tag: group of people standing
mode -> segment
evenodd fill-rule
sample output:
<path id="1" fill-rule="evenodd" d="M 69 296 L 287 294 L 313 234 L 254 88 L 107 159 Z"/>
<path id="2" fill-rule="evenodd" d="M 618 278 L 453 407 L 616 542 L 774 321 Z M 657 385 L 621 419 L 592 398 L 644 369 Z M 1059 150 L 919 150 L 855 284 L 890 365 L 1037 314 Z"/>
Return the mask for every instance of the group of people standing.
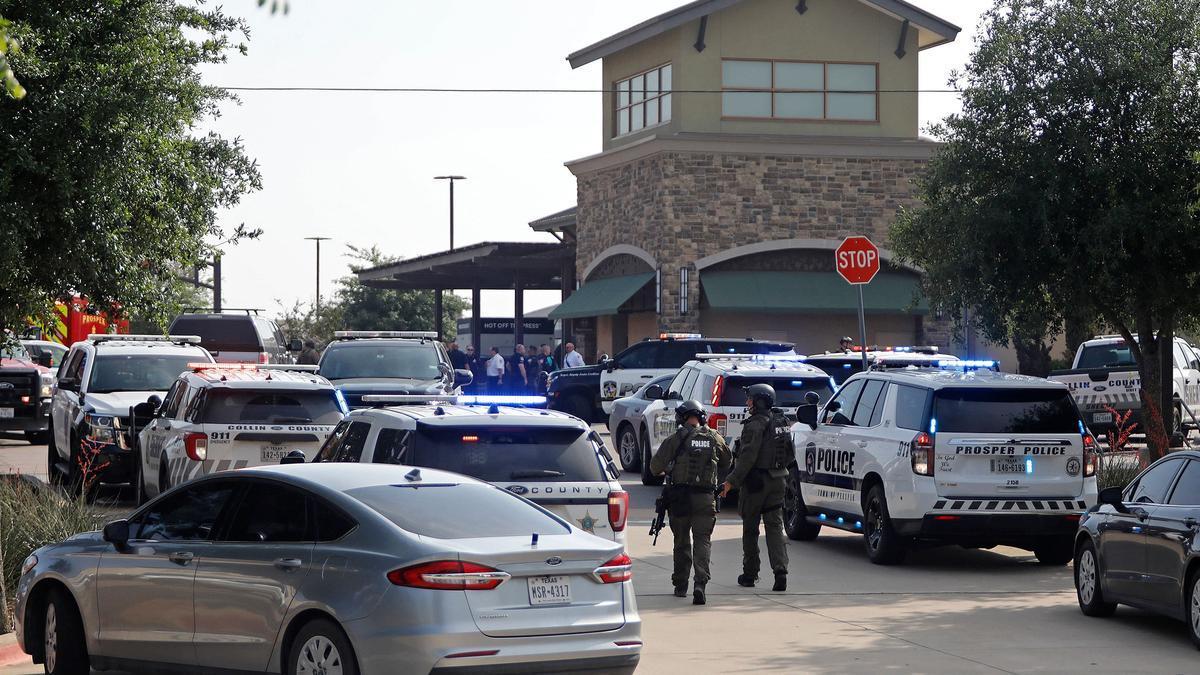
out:
<path id="1" fill-rule="evenodd" d="M 542 344 L 536 348 L 520 344 L 515 345 L 513 353 L 506 357 L 495 347 L 491 347 L 486 355 L 476 354 L 473 346 L 468 345 L 463 352 L 455 341 L 448 344 L 449 357 L 454 368 L 471 370 L 473 382 L 469 389 L 475 393 L 530 395 L 545 394 L 548 375 L 560 367 L 549 344 Z M 563 350 L 563 367 L 573 367 L 585 365 L 581 355 L 575 350 L 573 343 L 565 343 Z"/>

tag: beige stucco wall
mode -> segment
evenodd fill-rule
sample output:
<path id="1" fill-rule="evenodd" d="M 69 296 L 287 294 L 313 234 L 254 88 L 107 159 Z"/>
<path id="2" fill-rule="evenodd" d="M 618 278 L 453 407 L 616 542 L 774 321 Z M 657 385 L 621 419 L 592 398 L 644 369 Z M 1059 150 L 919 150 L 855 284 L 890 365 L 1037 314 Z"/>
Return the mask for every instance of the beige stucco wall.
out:
<path id="1" fill-rule="evenodd" d="M 753 58 L 794 60 L 867 62 L 879 64 L 879 89 L 884 90 L 916 90 L 918 83 L 918 50 L 916 29 L 909 31 L 903 60 L 894 55 L 899 39 L 901 21 L 853 0 L 809 0 L 806 14 L 796 13 L 796 0 L 749 0 L 709 16 L 703 53 L 693 49 L 700 23 L 699 19 L 603 59 L 604 88 L 611 88 L 617 81 L 664 63 L 672 62 L 674 90 L 720 91 L 722 58 Z M 916 138 L 918 133 L 918 108 L 916 93 L 879 93 L 879 121 L 873 123 L 721 120 L 721 95 L 716 93 L 674 93 L 671 123 L 613 139 L 613 96 L 604 94 L 603 146 L 605 150 L 651 135 L 684 132 L 704 132 Z"/>

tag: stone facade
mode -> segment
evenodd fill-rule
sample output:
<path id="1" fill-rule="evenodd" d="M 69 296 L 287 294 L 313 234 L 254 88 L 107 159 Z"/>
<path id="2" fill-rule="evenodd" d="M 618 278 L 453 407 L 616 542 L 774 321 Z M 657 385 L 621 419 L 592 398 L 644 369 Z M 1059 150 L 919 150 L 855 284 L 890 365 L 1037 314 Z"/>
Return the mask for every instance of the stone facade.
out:
<path id="1" fill-rule="evenodd" d="M 699 329 L 699 275 L 693 270 L 689 277 L 690 312 L 679 315 L 680 267 L 714 254 L 748 244 L 785 239 L 814 239 L 838 241 L 851 234 L 865 234 L 886 248 L 888 230 L 900 208 L 915 203 L 913 179 L 922 172 L 927 160 L 915 158 L 850 157 L 692 152 L 663 152 L 639 157 L 611 167 L 578 171 L 577 270 L 580 276 L 597 255 L 616 244 L 628 244 L 644 249 L 658 261 L 662 274 L 662 308 L 658 329 L 693 332 Z"/>

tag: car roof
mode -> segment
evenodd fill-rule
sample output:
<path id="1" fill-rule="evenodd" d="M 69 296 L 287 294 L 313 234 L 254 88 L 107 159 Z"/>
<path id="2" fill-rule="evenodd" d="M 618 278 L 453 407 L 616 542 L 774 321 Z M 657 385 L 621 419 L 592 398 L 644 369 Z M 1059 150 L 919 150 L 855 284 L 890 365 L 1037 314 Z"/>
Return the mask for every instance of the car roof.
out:
<path id="1" fill-rule="evenodd" d="M 183 378 L 193 385 L 211 388 L 216 387 L 226 387 L 234 389 L 256 389 L 275 388 L 309 390 L 333 389 L 334 387 L 328 380 L 314 373 L 271 369 L 258 370 L 225 368 L 218 366 L 184 373 Z"/>
<path id="2" fill-rule="evenodd" d="M 418 346 L 423 345 L 435 346 L 437 341 L 430 338 L 410 338 L 388 337 L 356 337 L 354 338 L 336 338 L 328 343 L 327 347 L 370 346 L 377 346 L 381 344 L 401 344 Z"/>
<path id="3" fill-rule="evenodd" d="M 856 374 L 846 381 L 868 378 L 885 378 L 891 381 L 936 389 L 951 387 L 1007 388 L 1039 388 L 1068 390 L 1067 384 L 1036 377 L 1007 373 L 1002 373 L 984 369 L 963 371 L 948 369 L 928 369 L 915 367 L 893 370 L 876 370 Z"/>
<path id="4" fill-rule="evenodd" d="M 712 358 L 692 361 L 688 365 L 710 366 L 723 374 L 766 377 L 772 376 L 807 375 L 824 378 L 828 377 L 827 373 L 816 367 L 805 363 L 802 356 L 793 358 L 757 358 L 753 359 L 739 358 Z"/>
<path id="5" fill-rule="evenodd" d="M 401 419 L 419 420 L 428 425 L 454 427 L 472 425 L 486 426 L 500 424 L 507 426 L 551 427 L 575 427 L 582 431 L 591 429 L 586 422 L 566 413 L 545 409 L 508 406 L 489 407 L 446 404 L 442 405 L 412 405 L 359 409 L 351 412 L 350 418 L 366 416 L 380 416 Z"/>
<path id="6" fill-rule="evenodd" d="M 98 352 L 105 352 L 109 351 L 142 354 L 152 354 L 209 356 L 207 350 L 198 345 L 184 345 L 168 342 L 129 340 L 99 342 L 98 345 L 88 341 L 78 342 L 73 345 L 89 345 Z"/>
<path id="7" fill-rule="evenodd" d="M 924 352 L 910 351 L 879 350 L 866 352 L 869 360 L 883 361 L 890 360 L 925 361 L 959 361 L 959 357 L 949 354 L 932 354 Z M 834 351 L 810 355 L 805 358 L 810 361 L 856 361 L 862 359 L 862 352 L 850 352 Z"/>
<path id="8" fill-rule="evenodd" d="M 360 488 L 393 485 L 411 485 L 416 483 L 405 478 L 413 469 L 419 469 L 421 482 L 430 483 L 487 484 L 482 481 L 464 475 L 436 469 L 389 464 L 328 462 L 279 465 L 267 465 L 237 470 L 238 475 L 257 475 L 342 492 Z"/>

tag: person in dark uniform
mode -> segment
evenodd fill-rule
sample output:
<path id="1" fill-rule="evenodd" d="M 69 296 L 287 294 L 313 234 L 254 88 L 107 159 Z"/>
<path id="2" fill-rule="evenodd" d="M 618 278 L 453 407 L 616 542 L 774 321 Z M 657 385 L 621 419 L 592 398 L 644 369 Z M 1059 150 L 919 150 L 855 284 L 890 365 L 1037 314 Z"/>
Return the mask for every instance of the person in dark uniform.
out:
<path id="1" fill-rule="evenodd" d="M 474 346 L 468 345 L 466 348 L 467 368 L 472 372 L 473 380 L 470 389 L 473 393 L 480 394 L 484 393 L 486 386 L 486 360 L 476 353 Z"/>
<path id="2" fill-rule="evenodd" d="M 525 366 L 525 346 L 521 344 L 516 344 L 512 355 L 506 360 L 505 371 L 506 394 L 524 394 L 528 389 L 528 381 Z"/>
<path id="3" fill-rule="evenodd" d="M 689 400 L 676 407 L 677 432 L 664 440 L 650 462 L 651 474 L 668 476 L 670 504 L 668 514 L 674 541 L 674 566 L 672 578 L 675 597 L 686 597 L 689 577 L 694 567 L 693 605 L 706 605 L 706 585 L 710 577 L 711 536 L 716 522 L 715 494 L 718 476 L 730 468 L 731 454 L 722 436 L 704 424 L 706 414 L 699 401 Z"/>
<path id="4" fill-rule="evenodd" d="M 774 575 L 773 591 L 786 591 L 788 562 L 783 525 L 783 509 L 788 466 L 794 459 L 789 423 L 781 411 L 775 408 L 775 391 L 769 384 L 756 384 L 746 388 L 747 408 L 750 416 L 743 425 L 736 461 L 723 486 L 722 497 L 734 489 L 739 489 L 738 509 L 743 521 L 743 574 L 736 580 L 741 587 L 753 587 L 757 581 L 760 565 L 758 540 L 760 519 L 764 524 L 770 565 Z"/>
<path id="5" fill-rule="evenodd" d="M 523 356 L 527 384 L 525 393 L 536 395 L 545 393 L 544 384 L 539 391 L 539 386 L 543 381 L 541 376 L 542 372 L 541 362 L 541 358 L 536 348 L 530 347 Z"/>
<path id="6" fill-rule="evenodd" d="M 460 350 L 457 342 L 450 342 L 448 350 L 448 354 L 452 367 L 457 370 L 460 369 L 466 369 L 467 365 L 467 355 Z"/>

